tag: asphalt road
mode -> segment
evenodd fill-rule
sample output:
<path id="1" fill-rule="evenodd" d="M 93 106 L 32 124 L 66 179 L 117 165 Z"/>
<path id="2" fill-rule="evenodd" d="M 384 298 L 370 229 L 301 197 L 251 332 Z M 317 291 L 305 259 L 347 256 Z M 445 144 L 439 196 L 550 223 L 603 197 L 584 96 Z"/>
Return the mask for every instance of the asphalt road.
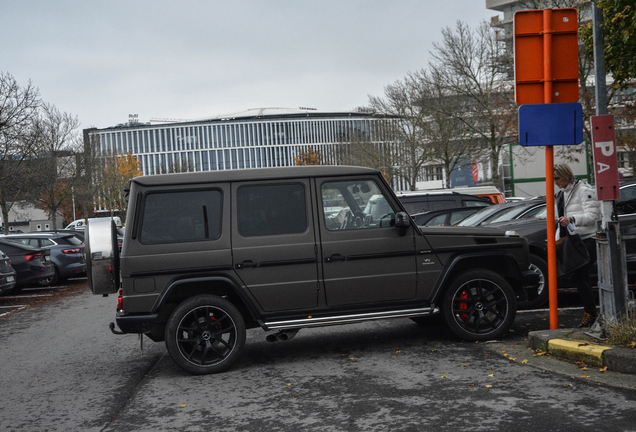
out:
<path id="1" fill-rule="evenodd" d="M 67 295 L 0 317 L 0 431 L 171 431 L 372 431 L 469 430 L 562 431 L 636 431 L 636 384 L 633 377 L 610 372 L 582 371 L 582 366 L 544 357 L 534 357 L 522 340 L 528 331 L 549 327 L 546 311 L 520 313 L 510 335 L 497 343 L 463 343 L 437 323 L 425 328 L 405 319 L 303 330 L 291 341 L 268 343 L 262 330 L 249 330 L 245 353 L 228 372 L 209 376 L 191 376 L 179 369 L 167 354 L 164 345 L 145 340 L 142 352 L 137 335 L 114 336 L 107 327 L 114 318 L 115 298 L 94 296 L 78 285 Z M 561 312 L 560 321 L 565 327 L 579 319 L 580 309 Z"/>

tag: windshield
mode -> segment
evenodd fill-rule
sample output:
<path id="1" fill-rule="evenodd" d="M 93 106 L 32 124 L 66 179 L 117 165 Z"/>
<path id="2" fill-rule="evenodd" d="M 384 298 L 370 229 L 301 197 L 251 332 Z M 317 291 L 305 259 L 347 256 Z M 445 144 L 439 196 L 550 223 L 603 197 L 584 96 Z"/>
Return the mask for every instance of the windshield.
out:
<path id="1" fill-rule="evenodd" d="M 503 212 L 493 217 L 492 219 L 488 220 L 488 223 L 492 223 L 511 220 L 516 218 L 520 215 L 527 211 L 528 211 L 528 206 L 522 205 L 512 207 L 508 210 Z M 525 215 L 524 215 L 524 217 L 530 217 Z"/>
<path id="2" fill-rule="evenodd" d="M 456 226 L 476 226 L 482 221 L 495 214 L 503 210 L 499 205 L 491 205 L 493 206 L 486 207 L 482 209 L 470 216 L 460 221 Z"/>

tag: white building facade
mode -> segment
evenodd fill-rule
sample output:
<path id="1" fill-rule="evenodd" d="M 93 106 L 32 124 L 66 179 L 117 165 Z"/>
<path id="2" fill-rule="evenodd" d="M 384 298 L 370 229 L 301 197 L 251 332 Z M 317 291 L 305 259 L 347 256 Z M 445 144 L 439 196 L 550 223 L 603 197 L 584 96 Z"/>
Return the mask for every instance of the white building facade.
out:
<path id="1" fill-rule="evenodd" d="M 190 171 L 205 171 L 290 166 L 294 166 L 294 158 L 311 148 L 322 156 L 322 164 L 339 164 L 339 147 L 351 142 L 353 136 L 371 145 L 381 145 L 379 129 L 386 120 L 358 112 L 321 112 L 311 109 L 293 109 L 267 108 L 250 110 L 239 113 L 201 120 L 156 124 L 129 123 L 102 129 L 88 129 L 84 131 L 85 139 L 99 146 L 98 153 L 105 156 L 130 152 L 140 160 L 143 174 L 150 175 L 174 171 L 173 167 L 186 167 Z M 398 189 L 404 188 L 399 178 L 393 186 Z"/>

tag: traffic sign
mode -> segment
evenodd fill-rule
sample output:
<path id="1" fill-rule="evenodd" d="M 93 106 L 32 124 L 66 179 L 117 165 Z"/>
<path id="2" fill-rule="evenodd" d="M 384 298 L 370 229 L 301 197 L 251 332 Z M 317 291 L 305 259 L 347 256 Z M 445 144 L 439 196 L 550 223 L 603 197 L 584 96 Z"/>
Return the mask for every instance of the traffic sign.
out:
<path id="1" fill-rule="evenodd" d="M 529 104 L 520 106 L 518 110 L 519 132 L 519 143 L 524 146 L 574 145 L 583 142 L 583 131 L 582 108 L 580 103 L 555 103 L 551 104 Z"/>
<path id="2" fill-rule="evenodd" d="M 592 132 L 592 138 L 594 158 L 594 168 L 596 179 L 597 194 L 599 200 L 615 200 L 620 198 L 618 167 L 615 138 L 614 119 L 613 115 L 591 116 Z"/>
<path id="3" fill-rule="evenodd" d="M 573 8 L 519 11 L 514 14 L 515 96 L 517 105 L 555 102 L 555 103 L 577 102 L 579 98 L 578 71 L 578 25 L 577 10 Z"/>

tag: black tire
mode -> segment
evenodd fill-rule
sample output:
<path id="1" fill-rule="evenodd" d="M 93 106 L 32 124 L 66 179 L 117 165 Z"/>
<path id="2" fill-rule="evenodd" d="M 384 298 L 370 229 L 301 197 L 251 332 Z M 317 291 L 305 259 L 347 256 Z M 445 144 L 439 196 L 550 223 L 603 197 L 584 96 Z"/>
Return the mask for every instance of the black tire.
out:
<path id="1" fill-rule="evenodd" d="M 451 284 L 444 295 L 443 304 L 443 314 L 446 324 L 456 335 L 465 340 L 472 341 L 483 341 L 496 339 L 503 335 L 510 327 L 514 321 L 516 313 L 516 297 L 512 289 L 506 280 L 492 271 L 483 269 L 471 270 L 458 276 Z"/>
<path id="2" fill-rule="evenodd" d="M 548 282 L 548 267 L 546 261 L 537 255 L 533 254 L 530 254 L 530 260 L 531 262 L 530 269 L 539 274 L 540 282 L 536 292 L 528 292 L 528 301 L 518 302 L 518 309 L 533 309 L 545 305 L 548 301 L 549 297 Z"/>
<path id="3" fill-rule="evenodd" d="M 175 363 L 184 370 L 196 375 L 217 373 L 228 369 L 240 355 L 244 346 L 246 337 L 246 330 L 243 318 L 238 310 L 232 303 L 225 299 L 214 295 L 200 295 L 187 299 L 174 309 L 167 323 L 165 333 L 165 341 L 167 349 Z"/>
<path id="4" fill-rule="evenodd" d="M 59 274 L 57 268 L 58 267 L 54 267 L 54 275 L 48 278 L 42 279 L 35 282 L 35 285 L 39 287 L 45 287 L 54 286 L 58 282 Z"/>

